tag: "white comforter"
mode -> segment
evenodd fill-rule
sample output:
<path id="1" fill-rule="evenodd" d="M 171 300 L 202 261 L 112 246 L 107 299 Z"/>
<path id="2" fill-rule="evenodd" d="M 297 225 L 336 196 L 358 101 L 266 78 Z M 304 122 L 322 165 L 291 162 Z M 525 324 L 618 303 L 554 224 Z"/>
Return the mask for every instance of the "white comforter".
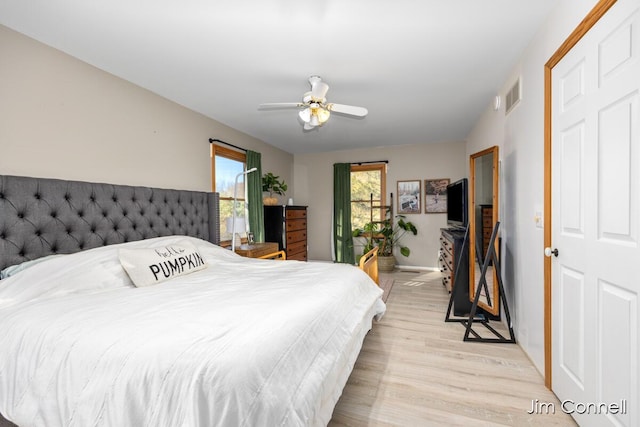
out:
<path id="1" fill-rule="evenodd" d="M 354 364 L 373 317 L 384 312 L 380 289 L 358 268 L 342 264 L 269 261 L 243 258 L 199 239 L 191 239 L 208 263 L 207 269 L 144 288 L 135 288 L 118 262 L 118 244 L 45 261 L 0 282 L 0 413 L 20 426 L 172 426 L 271 426 L 326 425 Z M 129 247 L 148 247 L 177 242 L 186 238 L 178 236 L 125 244 Z"/>

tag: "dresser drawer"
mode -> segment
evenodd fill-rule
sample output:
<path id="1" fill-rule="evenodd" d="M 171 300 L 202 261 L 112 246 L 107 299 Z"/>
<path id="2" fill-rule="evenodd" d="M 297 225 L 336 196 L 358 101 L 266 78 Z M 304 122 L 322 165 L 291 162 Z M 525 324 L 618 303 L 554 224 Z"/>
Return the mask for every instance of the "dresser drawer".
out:
<path id="1" fill-rule="evenodd" d="M 451 265 L 444 263 L 442 263 L 441 266 L 440 271 L 446 276 L 451 276 L 452 274 Z"/>
<path id="2" fill-rule="evenodd" d="M 452 285 L 451 276 L 446 276 L 442 278 L 443 285 L 449 293 L 452 291 Z"/>
<path id="3" fill-rule="evenodd" d="M 306 240 L 301 240 L 299 241 L 293 242 L 287 245 L 287 255 L 295 254 L 295 253 L 307 251 L 306 250 L 307 243 Z"/>
<path id="4" fill-rule="evenodd" d="M 445 257 L 447 258 L 443 258 L 443 263 L 442 268 L 443 272 L 452 272 L 454 263 L 452 257 Z"/>
<path id="5" fill-rule="evenodd" d="M 300 230 L 306 230 L 307 226 L 307 222 L 306 218 L 301 218 L 303 219 L 289 219 L 287 220 L 285 225 L 287 233 L 288 232 L 290 232 Z"/>
<path id="6" fill-rule="evenodd" d="M 441 247 L 447 252 L 451 254 L 453 250 L 453 245 L 454 244 L 445 238 L 441 237 L 440 238 Z"/>
<path id="7" fill-rule="evenodd" d="M 307 254 L 306 241 L 298 242 L 293 244 L 287 248 L 287 260 L 300 260 L 307 261 Z"/>
<path id="8" fill-rule="evenodd" d="M 307 261 L 307 252 L 305 251 L 306 252 L 301 252 L 291 255 L 287 255 L 287 260 L 294 260 L 303 261 Z"/>
<path id="9" fill-rule="evenodd" d="M 305 218 L 307 217 L 307 213 L 306 209 L 287 209 L 286 212 L 286 219 L 296 219 Z"/>
<path id="10" fill-rule="evenodd" d="M 286 236 L 287 244 L 287 248 L 292 243 L 301 241 L 305 241 L 306 243 L 307 233 L 306 228 L 305 230 L 301 230 L 290 232 L 289 231 Z"/>

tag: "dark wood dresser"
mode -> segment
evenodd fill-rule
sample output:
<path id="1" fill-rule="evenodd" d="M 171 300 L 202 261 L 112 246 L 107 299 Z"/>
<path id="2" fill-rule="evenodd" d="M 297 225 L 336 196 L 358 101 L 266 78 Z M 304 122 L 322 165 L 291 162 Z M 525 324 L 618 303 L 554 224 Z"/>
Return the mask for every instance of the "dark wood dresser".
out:
<path id="1" fill-rule="evenodd" d="M 277 242 L 280 250 L 286 250 L 287 260 L 307 260 L 307 206 L 297 206 L 281 205 L 279 206 L 264 206 L 265 240 L 271 242 Z"/>
<path id="2" fill-rule="evenodd" d="M 468 247 L 465 247 L 464 236 L 465 230 L 445 229 L 441 229 L 440 244 L 440 267 L 443 274 L 443 284 L 450 293 L 454 291 L 454 286 L 461 286 L 454 296 L 453 313 L 457 316 L 463 316 L 469 313 L 472 305 L 469 299 L 469 268 Z"/>
<path id="3" fill-rule="evenodd" d="M 493 205 L 480 205 L 480 218 L 481 222 L 479 221 L 482 225 L 481 229 L 482 237 L 481 235 L 482 249 L 482 259 L 484 260 L 488 251 L 491 236 L 493 229 Z"/>

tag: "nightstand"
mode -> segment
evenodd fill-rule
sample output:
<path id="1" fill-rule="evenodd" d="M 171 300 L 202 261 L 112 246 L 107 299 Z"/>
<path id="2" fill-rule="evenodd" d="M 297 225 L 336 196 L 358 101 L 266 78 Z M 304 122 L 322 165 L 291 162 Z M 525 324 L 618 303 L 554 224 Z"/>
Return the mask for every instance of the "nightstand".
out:
<path id="1" fill-rule="evenodd" d="M 278 243 L 274 242 L 267 242 L 263 243 L 243 244 L 235 248 L 235 252 L 239 255 L 251 258 L 255 258 L 272 253 L 277 252 L 279 249 Z"/>

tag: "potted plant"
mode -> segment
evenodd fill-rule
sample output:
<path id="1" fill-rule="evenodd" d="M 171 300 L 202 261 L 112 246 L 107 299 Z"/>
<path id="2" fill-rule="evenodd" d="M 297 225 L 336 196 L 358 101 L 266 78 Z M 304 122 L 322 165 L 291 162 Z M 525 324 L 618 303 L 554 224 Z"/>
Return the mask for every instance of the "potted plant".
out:
<path id="1" fill-rule="evenodd" d="M 364 237 L 366 240 L 362 253 L 366 253 L 374 247 L 378 245 L 378 263 L 380 271 L 393 271 L 396 261 L 394 254 L 394 247 L 399 248 L 400 254 L 406 257 L 410 255 L 410 248 L 401 244 L 400 241 L 407 232 L 417 236 L 417 227 L 411 222 L 406 220 L 405 215 L 396 215 L 396 222 L 388 217 L 381 222 L 369 222 L 361 229 L 356 229 L 352 232 L 354 237 Z"/>
<path id="2" fill-rule="evenodd" d="M 268 172 L 262 176 L 262 191 L 270 193 L 268 197 L 264 197 L 263 200 L 264 205 L 278 205 L 278 199 L 272 194 L 284 195 L 288 187 L 284 180 L 280 180 L 279 177 L 270 172 Z"/>

